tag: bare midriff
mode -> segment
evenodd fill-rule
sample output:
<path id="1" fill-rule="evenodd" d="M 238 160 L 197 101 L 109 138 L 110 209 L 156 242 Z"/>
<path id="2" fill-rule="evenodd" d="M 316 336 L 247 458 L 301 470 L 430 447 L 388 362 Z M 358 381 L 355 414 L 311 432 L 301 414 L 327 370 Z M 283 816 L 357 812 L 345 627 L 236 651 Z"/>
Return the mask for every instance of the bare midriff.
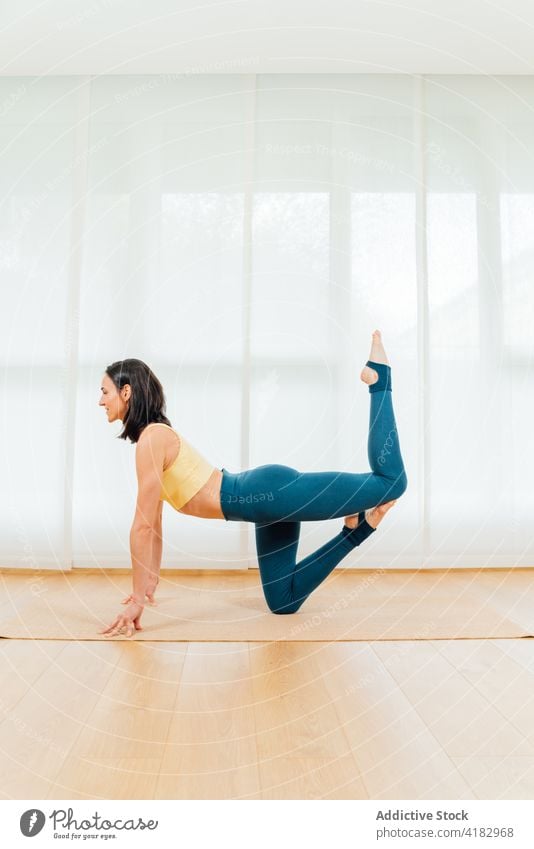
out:
<path id="1" fill-rule="evenodd" d="M 202 518 L 212 518 L 225 519 L 224 515 L 221 509 L 221 502 L 220 493 L 223 474 L 220 469 L 215 468 L 209 478 L 197 493 L 177 511 Z M 178 456 L 180 448 L 179 436 L 175 432 L 167 430 L 167 445 L 163 470 L 164 472 L 174 463 Z M 166 431 L 162 428 L 162 432 Z"/>
<path id="2" fill-rule="evenodd" d="M 221 509 L 221 484 L 223 475 L 221 470 L 214 468 L 212 475 L 199 491 L 184 505 L 180 508 L 179 512 L 203 518 L 210 518 L 225 519 L 224 515 Z"/>

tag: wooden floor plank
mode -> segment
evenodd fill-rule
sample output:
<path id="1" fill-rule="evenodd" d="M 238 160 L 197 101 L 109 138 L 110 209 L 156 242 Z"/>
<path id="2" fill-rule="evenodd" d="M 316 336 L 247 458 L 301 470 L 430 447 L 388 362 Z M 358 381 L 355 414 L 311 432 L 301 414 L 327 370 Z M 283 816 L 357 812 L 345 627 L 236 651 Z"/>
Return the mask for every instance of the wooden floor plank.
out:
<path id="1" fill-rule="evenodd" d="M 497 711 L 488 698 L 476 689 L 440 652 L 441 641 L 422 642 L 408 655 L 392 654 L 396 651 L 391 645 L 375 643 L 372 647 L 379 658 L 388 663 L 388 670 L 434 737 L 438 740 L 450 757 L 487 756 L 506 756 L 512 752 L 516 755 L 534 756 L 534 746 L 502 715 Z M 463 641 L 462 652 L 464 657 L 472 653 L 475 641 Z"/>
<path id="2" fill-rule="evenodd" d="M 94 759 L 117 757 L 118 759 L 131 757 L 155 759 L 163 757 L 187 649 L 184 644 L 150 643 L 133 643 L 120 643 L 123 649 L 113 675 L 102 692 L 77 742 L 76 749 L 79 756 Z"/>
<path id="3" fill-rule="evenodd" d="M 453 759 L 458 769 L 478 798 L 483 799 L 493 799 L 530 800 L 534 799 L 534 758 L 522 756 L 516 757 L 478 757 L 474 757 Z"/>
<path id="4" fill-rule="evenodd" d="M 45 798 L 55 777 L 69 757 L 70 752 L 113 670 L 118 657 L 117 647 L 93 643 L 79 644 L 74 642 L 62 646 L 61 650 L 49 665 L 42 676 L 38 677 L 10 711 L 9 718 L 0 724 L 0 750 L 9 763 L 9 790 L 13 798 L 21 798 L 21 791 L 30 797 Z"/>
<path id="5" fill-rule="evenodd" d="M 399 688 L 383 663 L 370 646 L 353 643 L 332 645 L 327 664 L 325 654 L 321 656 L 322 668 L 325 685 L 329 689 L 344 731 L 349 738 L 352 750 L 368 794 L 370 798 L 472 798 L 467 784 L 403 691 Z M 394 650 L 394 644 L 384 643 L 390 650 Z"/>
<path id="6" fill-rule="evenodd" d="M 128 757 L 98 758 L 92 759 L 79 757 L 74 753 L 63 766 L 46 798 L 51 799 L 150 799 L 155 798 L 155 788 L 158 780 L 161 758 L 144 758 Z"/>
<path id="7" fill-rule="evenodd" d="M 158 798 L 223 799 L 234 798 L 259 798 L 260 791 L 248 643 L 190 643 L 171 721 L 157 789 Z"/>

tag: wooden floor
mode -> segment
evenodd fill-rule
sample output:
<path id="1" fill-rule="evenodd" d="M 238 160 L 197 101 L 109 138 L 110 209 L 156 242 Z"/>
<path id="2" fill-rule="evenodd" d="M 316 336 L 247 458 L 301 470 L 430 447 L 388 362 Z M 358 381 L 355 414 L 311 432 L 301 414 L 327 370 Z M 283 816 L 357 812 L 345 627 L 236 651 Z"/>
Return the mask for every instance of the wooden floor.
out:
<path id="1" fill-rule="evenodd" d="M 4 776 L 1 794 L 4 799 L 367 799 L 533 799 L 534 788 L 534 640 L 486 640 L 307 643 L 303 642 L 195 643 L 34 641 L 0 640 L 0 767 Z"/>

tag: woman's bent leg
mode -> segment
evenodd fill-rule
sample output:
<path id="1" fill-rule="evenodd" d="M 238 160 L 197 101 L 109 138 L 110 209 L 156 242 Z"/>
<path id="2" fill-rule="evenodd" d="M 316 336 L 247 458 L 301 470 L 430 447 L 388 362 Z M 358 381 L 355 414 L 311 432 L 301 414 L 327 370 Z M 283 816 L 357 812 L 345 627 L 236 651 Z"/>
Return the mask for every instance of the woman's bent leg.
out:
<path id="1" fill-rule="evenodd" d="M 268 525 L 256 524 L 256 545 L 261 579 L 266 601 L 272 613 L 283 614 L 296 612 L 314 589 L 318 587 L 346 555 L 355 547 L 359 545 L 375 530 L 364 519 L 354 531 L 344 526 L 342 531 L 316 551 L 298 563 L 296 562 L 300 528 L 300 522 L 279 522 Z"/>
<path id="2" fill-rule="evenodd" d="M 263 590 L 268 607 L 273 613 L 292 613 L 298 608 L 294 606 L 293 589 L 293 583 L 300 529 L 300 522 L 280 522 L 264 526 L 256 524 L 255 528 L 256 536 L 256 545 L 258 561 Z"/>

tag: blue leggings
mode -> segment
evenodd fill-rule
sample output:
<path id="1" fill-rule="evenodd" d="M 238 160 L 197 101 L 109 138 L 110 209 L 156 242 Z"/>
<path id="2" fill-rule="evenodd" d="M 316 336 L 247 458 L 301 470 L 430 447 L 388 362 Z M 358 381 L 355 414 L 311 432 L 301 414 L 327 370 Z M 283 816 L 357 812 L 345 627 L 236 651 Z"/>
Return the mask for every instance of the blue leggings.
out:
<path id="1" fill-rule="evenodd" d="M 313 590 L 317 588 L 344 557 L 374 531 L 361 514 L 357 528 L 351 530 L 346 526 L 332 539 L 312 554 L 297 563 L 297 552 L 301 521 L 313 521 L 338 518 L 361 512 L 401 496 L 406 489 L 407 479 L 401 455 L 392 402 L 390 367 L 368 362 L 379 374 L 379 380 L 370 387 L 370 419 L 368 441 L 368 458 L 372 472 L 354 473 L 332 471 L 318 472 L 301 472 L 287 465 L 268 464 L 238 473 L 230 473 L 224 467 L 221 488 L 221 508 L 226 520 L 254 522 L 260 575 L 267 604 L 274 614 L 295 613 Z"/>

